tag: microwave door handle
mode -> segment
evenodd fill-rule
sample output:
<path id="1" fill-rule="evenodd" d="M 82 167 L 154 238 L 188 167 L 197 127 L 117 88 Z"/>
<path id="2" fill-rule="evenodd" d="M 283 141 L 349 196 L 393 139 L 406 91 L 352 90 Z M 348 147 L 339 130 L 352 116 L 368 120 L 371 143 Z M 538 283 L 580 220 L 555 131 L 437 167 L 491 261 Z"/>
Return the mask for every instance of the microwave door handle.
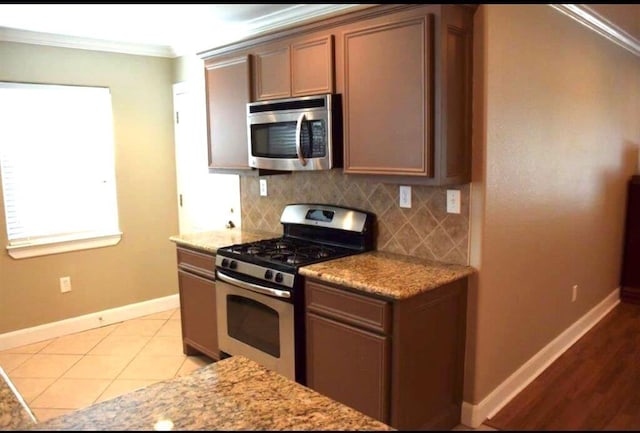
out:
<path id="1" fill-rule="evenodd" d="M 305 118 L 305 113 L 301 113 L 297 120 L 296 129 L 296 150 L 297 156 L 302 166 L 306 166 L 306 161 L 302 153 L 301 144 L 301 133 L 302 123 Z"/>

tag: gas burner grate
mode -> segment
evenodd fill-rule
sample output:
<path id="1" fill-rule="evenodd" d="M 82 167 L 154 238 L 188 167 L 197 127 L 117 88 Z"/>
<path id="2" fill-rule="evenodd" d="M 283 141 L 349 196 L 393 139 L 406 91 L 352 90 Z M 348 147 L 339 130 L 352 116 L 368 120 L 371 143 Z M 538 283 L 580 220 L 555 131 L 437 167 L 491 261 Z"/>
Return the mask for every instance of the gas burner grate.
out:
<path id="1" fill-rule="evenodd" d="M 284 238 L 269 239 L 257 241 L 245 244 L 240 244 L 229 247 L 231 252 L 240 256 L 252 257 L 274 263 L 278 263 L 292 265 L 301 265 L 321 260 L 326 260 L 344 255 L 344 251 L 324 245 L 320 245 L 312 242 L 299 239 L 289 239 Z"/>

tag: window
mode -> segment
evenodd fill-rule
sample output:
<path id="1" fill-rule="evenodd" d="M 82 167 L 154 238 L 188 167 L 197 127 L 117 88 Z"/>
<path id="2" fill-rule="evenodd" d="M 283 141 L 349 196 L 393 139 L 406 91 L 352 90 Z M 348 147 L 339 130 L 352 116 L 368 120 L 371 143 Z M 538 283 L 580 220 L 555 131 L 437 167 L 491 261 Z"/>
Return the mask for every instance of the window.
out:
<path id="1" fill-rule="evenodd" d="M 8 242 L 7 250 L 12 257 L 20 258 L 116 244 L 120 239 L 115 182 L 111 97 L 109 88 L 0 82 L 0 164 Z"/>

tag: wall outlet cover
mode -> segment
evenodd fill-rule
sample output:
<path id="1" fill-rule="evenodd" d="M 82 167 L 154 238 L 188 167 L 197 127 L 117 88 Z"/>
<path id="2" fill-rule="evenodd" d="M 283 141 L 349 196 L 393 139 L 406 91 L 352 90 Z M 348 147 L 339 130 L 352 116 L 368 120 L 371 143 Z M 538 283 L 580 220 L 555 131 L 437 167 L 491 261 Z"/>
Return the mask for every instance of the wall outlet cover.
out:
<path id="1" fill-rule="evenodd" d="M 261 179 L 259 180 L 260 190 L 260 196 L 267 196 L 267 183 L 266 179 Z"/>
<path id="2" fill-rule="evenodd" d="M 447 213 L 461 214 L 460 200 L 461 202 L 460 194 L 460 190 L 447 190 Z"/>
<path id="3" fill-rule="evenodd" d="M 70 277 L 66 276 L 68 277 L 61 277 L 60 280 L 60 289 L 61 293 L 71 292 L 71 282 Z"/>
<path id="4" fill-rule="evenodd" d="M 403 208 L 411 208 L 411 186 L 400 186 L 399 189 L 399 206 Z"/>

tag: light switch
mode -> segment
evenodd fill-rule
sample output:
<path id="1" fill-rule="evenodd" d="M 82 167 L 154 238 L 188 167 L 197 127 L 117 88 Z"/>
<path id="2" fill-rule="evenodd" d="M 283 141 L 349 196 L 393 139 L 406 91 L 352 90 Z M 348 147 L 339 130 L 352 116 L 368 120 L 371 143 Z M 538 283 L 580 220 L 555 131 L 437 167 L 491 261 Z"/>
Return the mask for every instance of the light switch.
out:
<path id="1" fill-rule="evenodd" d="M 260 196 L 267 196 L 267 180 L 265 179 L 261 179 L 259 180 L 260 190 Z"/>
<path id="2" fill-rule="evenodd" d="M 399 193 L 399 206 L 405 208 L 411 208 L 411 186 L 400 186 Z"/>
<path id="3" fill-rule="evenodd" d="M 461 210 L 460 200 L 460 190 L 447 190 L 447 213 L 451 213 L 460 214 Z"/>

